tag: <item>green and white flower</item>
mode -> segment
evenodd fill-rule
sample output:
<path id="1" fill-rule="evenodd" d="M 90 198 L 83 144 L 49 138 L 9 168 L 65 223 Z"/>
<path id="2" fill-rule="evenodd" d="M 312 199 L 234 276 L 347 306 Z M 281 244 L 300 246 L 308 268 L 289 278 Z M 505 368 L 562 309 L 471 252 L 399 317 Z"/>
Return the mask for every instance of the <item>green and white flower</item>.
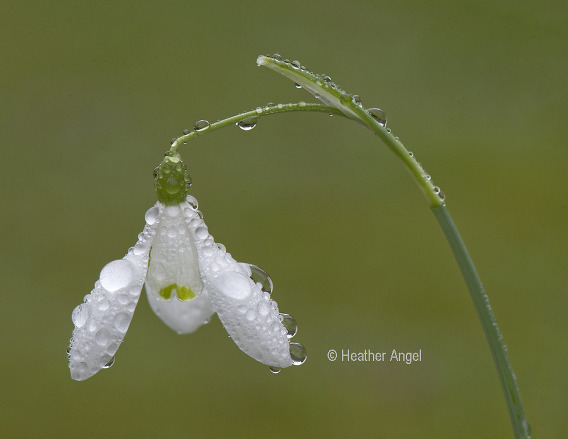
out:
<path id="1" fill-rule="evenodd" d="M 230 336 L 240 349 L 256 360 L 270 366 L 273 371 L 303 362 L 306 356 L 304 346 L 288 341 L 296 332 L 295 323 L 288 315 L 280 314 L 276 302 L 271 299 L 271 280 L 257 266 L 236 262 L 221 244 L 216 244 L 203 220 L 195 199 L 187 193 L 190 183 L 189 175 L 177 152 L 170 152 L 155 171 L 158 202 L 145 213 L 146 224 L 136 243 L 122 259 L 110 262 L 102 270 L 94 288 L 73 311 L 72 318 L 75 327 L 68 352 L 71 377 L 76 380 L 85 380 L 113 362 L 114 356 L 128 329 L 143 286 L 145 285 L 149 303 L 156 314 L 171 328 L 181 334 L 193 332 L 208 322 L 215 311 Z"/>

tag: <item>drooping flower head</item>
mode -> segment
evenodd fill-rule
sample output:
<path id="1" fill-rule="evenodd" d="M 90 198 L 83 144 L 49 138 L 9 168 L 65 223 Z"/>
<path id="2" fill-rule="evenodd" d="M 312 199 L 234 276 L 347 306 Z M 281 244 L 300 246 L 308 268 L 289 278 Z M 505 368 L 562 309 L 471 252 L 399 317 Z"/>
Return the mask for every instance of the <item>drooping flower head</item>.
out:
<path id="1" fill-rule="evenodd" d="M 114 356 L 128 329 L 143 286 L 145 286 L 151 308 L 170 328 L 181 334 L 190 333 L 207 323 L 215 312 L 239 348 L 253 358 L 271 367 L 273 371 L 304 362 L 306 355 L 305 347 L 289 340 L 296 332 L 296 323 L 289 315 L 279 313 L 276 302 L 271 299 L 272 282 L 266 273 L 256 266 L 235 261 L 222 244 L 217 244 L 209 233 L 195 198 L 188 194 L 191 179 L 178 153 L 169 152 L 154 173 L 158 202 L 145 213 L 146 224 L 136 243 L 122 259 L 113 261 L 104 267 L 92 291 L 71 314 L 75 327 L 68 352 L 71 375 L 74 380 L 85 380 L 114 362 Z"/>

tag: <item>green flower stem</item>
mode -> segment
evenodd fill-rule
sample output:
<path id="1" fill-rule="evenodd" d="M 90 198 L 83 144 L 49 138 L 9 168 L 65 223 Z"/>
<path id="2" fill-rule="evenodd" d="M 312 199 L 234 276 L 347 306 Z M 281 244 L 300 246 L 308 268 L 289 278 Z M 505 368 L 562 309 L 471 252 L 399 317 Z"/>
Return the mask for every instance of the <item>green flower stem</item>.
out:
<path id="1" fill-rule="evenodd" d="M 433 184 L 430 177 L 399 140 L 385 128 L 385 121 L 376 120 L 370 110 L 363 108 L 360 97 L 346 92 L 333 82 L 329 76 L 310 72 L 297 61 L 282 60 L 281 56 L 276 54 L 272 56 L 258 56 L 257 65 L 266 67 L 290 79 L 324 102 L 339 108 L 345 116 L 363 124 L 383 140 L 386 144 L 406 165 L 425 194 L 435 215 L 441 226 L 452 249 L 472 298 L 488 342 L 497 370 L 511 418 L 516 439 L 530 439 L 530 429 L 524 412 L 519 390 L 507 353 L 505 345 L 487 296 L 463 241 L 445 205 L 443 192 Z"/>
<path id="2" fill-rule="evenodd" d="M 415 158 L 405 147 L 399 139 L 393 135 L 386 127 L 379 123 L 363 108 L 356 105 L 352 109 L 359 117 L 366 127 L 379 137 L 396 156 L 401 159 L 413 176 L 425 195 L 429 203 L 432 208 L 443 206 L 445 195 L 441 192 L 440 188 L 434 185 L 430 177 Z"/>
<path id="3" fill-rule="evenodd" d="M 302 101 L 298 103 L 278 104 L 272 104 L 239 114 L 210 124 L 207 128 L 199 130 L 194 130 L 181 136 L 171 143 L 170 151 L 176 151 L 180 145 L 186 143 L 190 140 L 204 134 L 217 130 L 217 129 L 236 124 L 244 119 L 252 118 L 275 114 L 298 111 L 315 112 L 321 112 L 333 115 L 343 116 L 343 113 L 335 107 L 317 103 L 306 103 Z"/>
<path id="4" fill-rule="evenodd" d="M 392 135 L 385 125 L 374 118 L 370 112 L 363 107 L 359 97 L 348 93 L 332 82 L 330 76 L 314 74 L 303 67 L 297 62 L 283 61 L 277 58 L 268 56 L 258 56 L 257 65 L 264 66 L 281 74 L 294 82 L 324 102 L 339 109 L 345 116 L 367 127 L 383 140 L 389 148 L 400 158 L 410 171 L 425 194 L 431 206 L 436 207 L 444 204 L 444 196 L 440 189 L 433 184 L 429 176 L 398 139 Z"/>
<path id="5" fill-rule="evenodd" d="M 260 56 L 257 60 L 257 64 L 267 67 L 289 78 L 325 103 L 327 105 L 306 103 L 269 105 L 216 122 L 204 129 L 192 131 L 176 139 L 171 146 L 172 151 L 193 138 L 226 126 L 235 124 L 245 119 L 293 111 L 303 111 L 320 112 L 347 117 L 365 126 L 381 139 L 407 167 L 424 193 L 436 218 L 440 224 L 452 250 L 470 293 L 489 345 L 502 387 L 516 439 L 530 439 L 530 428 L 525 415 L 516 379 L 509 360 L 505 344 L 481 281 L 465 245 L 446 207 L 443 193 L 432 181 L 421 165 L 396 137 L 385 127 L 385 123 L 375 118 L 371 112 L 363 107 L 358 97 L 347 93 L 335 84 L 325 75 L 314 75 L 296 62 L 283 61 L 274 57 Z"/>
<path id="6" fill-rule="evenodd" d="M 445 205 L 431 208 L 441 226 L 449 243 L 469 290 L 488 342 L 498 373 L 516 438 L 530 439 L 530 428 L 527 421 L 516 380 L 503 339 L 488 298 L 471 258 L 456 226 Z"/>
<path id="7" fill-rule="evenodd" d="M 426 178 L 422 168 L 397 139 L 382 126 L 375 121 L 365 110 L 361 109 L 358 113 L 368 127 L 387 144 L 390 149 L 400 158 L 409 169 L 424 192 L 437 219 L 449 243 L 471 296 L 487 340 L 498 374 L 506 401 L 516 439 L 530 439 L 530 428 L 527 421 L 520 395 L 520 391 L 508 356 L 506 347 L 488 298 L 472 260 L 457 228 L 444 202 L 444 195 L 437 187 L 432 185 L 430 179 Z"/>

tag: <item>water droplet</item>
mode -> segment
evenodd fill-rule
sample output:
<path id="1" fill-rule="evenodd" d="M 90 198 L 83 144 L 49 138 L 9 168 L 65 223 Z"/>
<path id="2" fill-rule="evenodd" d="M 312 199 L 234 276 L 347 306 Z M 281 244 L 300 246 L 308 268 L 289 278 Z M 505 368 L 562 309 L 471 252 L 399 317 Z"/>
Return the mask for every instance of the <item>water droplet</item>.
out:
<path id="1" fill-rule="evenodd" d="M 352 95 L 346 92 L 343 92 L 340 97 L 340 100 L 343 102 L 347 102 L 352 100 Z"/>
<path id="2" fill-rule="evenodd" d="M 272 58 L 276 60 L 281 60 L 282 58 L 280 54 L 278 53 L 276 53 L 272 55 Z"/>
<path id="3" fill-rule="evenodd" d="M 290 355 L 294 365 L 301 365 L 306 361 L 307 357 L 307 350 L 302 344 L 294 342 L 290 342 Z"/>
<path id="4" fill-rule="evenodd" d="M 196 198 L 190 195 L 188 195 L 186 199 L 186 200 L 194 210 L 198 209 L 198 202 Z"/>
<path id="5" fill-rule="evenodd" d="M 295 320 L 291 315 L 283 313 L 280 313 L 281 321 L 282 324 L 287 331 L 287 336 L 288 338 L 292 338 L 297 332 L 297 324 Z"/>
<path id="6" fill-rule="evenodd" d="M 80 328 L 84 326 L 89 316 L 89 310 L 87 305 L 82 305 L 77 306 L 73 311 L 72 314 L 72 321 L 74 325 L 78 328 Z"/>
<path id="7" fill-rule="evenodd" d="M 438 186 L 434 186 L 433 191 L 434 189 L 434 191 L 442 201 L 445 199 L 445 194 Z"/>
<path id="8" fill-rule="evenodd" d="M 208 230 L 203 226 L 199 226 L 195 231 L 195 236 L 200 239 L 204 239 L 208 237 Z"/>
<path id="9" fill-rule="evenodd" d="M 258 311 L 261 316 L 266 316 L 270 312 L 270 308 L 266 302 L 262 301 L 258 304 Z"/>
<path id="10" fill-rule="evenodd" d="M 385 115 L 384 111 L 378 108 L 371 108 L 367 109 L 368 112 L 380 125 L 385 126 L 387 121 L 386 115 Z"/>
<path id="11" fill-rule="evenodd" d="M 297 60 L 293 60 L 291 64 L 292 66 L 293 67 L 298 69 L 299 67 L 300 69 L 300 65 L 301 65 L 299 61 Z"/>
<path id="12" fill-rule="evenodd" d="M 184 134 L 182 135 L 187 135 L 191 132 L 190 131 L 189 129 L 184 129 L 182 133 Z"/>
<path id="13" fill-rule="evenodd" d="M 280 372 L 281 370 L 281 368 L 272 366 L 269 367 L 270 372 L 276 374 Z"/>
<path id="14" fill-rule="evenodd" d="M 331 81 L 332 81 L 330 77 L 326 75 L 324 75 L 323 78 L 326 83 L 331 83 Z"/>
<path id="15" fill-rule="evenodd" d="M 106 329 L 100 329 L 95 336 L 95 342 L 101 346 L 106 346 L 109 341 L 109 335 Z"/>
<path id="16" fill-rule="evenodd" d="M 302 87 L 300 84 L 296 83 L 295 82 L 295 86 L 297 89 L 301 89 Z"/>
<path id="17" fill-rule="evenodd" d="M 206 120 L 198 120 L 195 124 L 194 126 L 194 130 L 197 131 L 203 131 L 209 128 L 210 127 L 210 123 Z"/>
<path id="18" fill-rule="evenodd" d="M 110 360 L 103 366 L 103 369 L 106 369 L 112 367 L 115 362 L 115 356 L 112 356 Z"/>
<path id="19" fill-rule="evenodd" d="M 106 299 L 102 299 L 98 304 L 98 306 L 99 310 L 104 312 L 110 308 L 110 301 Z"/>
<path id="20" fill-rule="evenodd" d="M 362 101 L 361 97 L 358 95 L 353 95 L 352 98 L 352 100 L 355 104 L 360 105 Z"/>
<path id="21" fill-rule="evenodd" d="M 246 312 L 245 316 L 248 321 L 254 321 L 256 317 L 256 313 L 254 310 L 250 309 Z"/>
<path id="22" fill-rule="evenodd" d="M 252 116 L 241 120 L 237 122 L 237 126 L 241 129 L 245 131 L 247 131 L 251 130 L 255 127 L 257 123 L 259 118 L 256 116 Z"/>
<path id="23" fill-rule="evenodd" d="M 307 104 L 303 101 L 300 101 L 299 104 L 300 107 L 305 107 L 306 105 Z"/>
<path id="24" fill-rule="evenodd" d="M 159 214 L 159 210 L 158 206 L 154 206 L 147 211 L 145 215 L 145 220 L 148 225 L 152 225 L 157 221 Z"/>
<path id="25" fill-rule="evenodd" d="M 249 297 L 252 293 L 252 288 L 250 280 L 244 275 L 237 272 L 229 271 L 219 276 L 214 282 L 214 288 L 222 294 L 232 300 L 243 301 Z M 250 311 L 254 313 L 254 309 Z M 244 304 L 246 302 L 240 302 Z"/>
<path id="26" fill-rule="evenodd" d="M 71 346 L 68 346 L 66 349 L 66 353 L 69 354 L 70 354 L 71 350 Z"/>
<path id="27" fill-rule="evenodd" d="M 172 138 L 170 141 L 170 145 L 174 144 L 176 142 L 177 138 Z"/>
<path id="28" fill-rule="evenodd" d="M 262 286 L 262 291 L 271 294 L 273 290 L 273 283 L 268 273 L 259 267 L 252 264 L 248 264 L 251 270 L 251 274 L 250 278 L 256 283 L 259 282 Z"/>
<path id="29" fill-rule="evenodd" d="M 391 129 L 389 128 L 386 129 L 388 133 L 391 133 Z"/>
<path id="30" fill-rule="evenodd" d="M 120 260 L 116 260 L 109 263 L 103 268 L 100 274 L 100 283 L 103 288 L 112 293 L 130 285 L 133 281 L 135 274 L 133 265 L 127 260 L 122 259 Z"/>
<path id="31" fill-rule="evenodd" d="M 409 151 L 408 153 L 410 157 L 413 157 L 413 155 L 414 157 L 413 152 Z"/>
<path id="32" fill-rule="evenodd" d="M 126 332 L 129 326 L 131 320 L 130 316 L 125 313 L 120 313 L 115 316 L 114 321 L 114 325 L 117 330 L 122 333 Z"/>

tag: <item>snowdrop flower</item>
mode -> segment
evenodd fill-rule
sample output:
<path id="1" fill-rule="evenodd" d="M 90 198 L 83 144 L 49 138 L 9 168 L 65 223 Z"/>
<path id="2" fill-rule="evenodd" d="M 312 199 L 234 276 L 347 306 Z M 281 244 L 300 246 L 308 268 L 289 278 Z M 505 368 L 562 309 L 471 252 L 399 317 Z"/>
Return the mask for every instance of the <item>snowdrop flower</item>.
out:
<path id="1" fill-rule="evenodd" d="M 270 297 L 272 282 L 266 273 L 257 267 L 235 261 L 222 245 L 214 242 L 197 208 L 197 202 L 188 192 L 190 177 L 177 152 L 170 152 L 154 172 L 158 201 L 145 215 L 146 224 L 136 243 L 122 259 L 110 262 L 102 270 L 94 288 L 73 311 L 72 320 L 75 326 L 68 351 L 71 378 L 83 381 L 114 362 L 114 356 L 128 329 L 144 284 L 151 308 L 170 328 L 181 334 L 194 332 L 216 313 L 230 336 L 241 350 L 256 360 L 269 366 L 273 372 L 292 365 L 304 363 L 306 350 L 301 344 L 288 341 L 296 332 L 295 322 L 288 314 L 280 314 L 276 303 Z"/>

